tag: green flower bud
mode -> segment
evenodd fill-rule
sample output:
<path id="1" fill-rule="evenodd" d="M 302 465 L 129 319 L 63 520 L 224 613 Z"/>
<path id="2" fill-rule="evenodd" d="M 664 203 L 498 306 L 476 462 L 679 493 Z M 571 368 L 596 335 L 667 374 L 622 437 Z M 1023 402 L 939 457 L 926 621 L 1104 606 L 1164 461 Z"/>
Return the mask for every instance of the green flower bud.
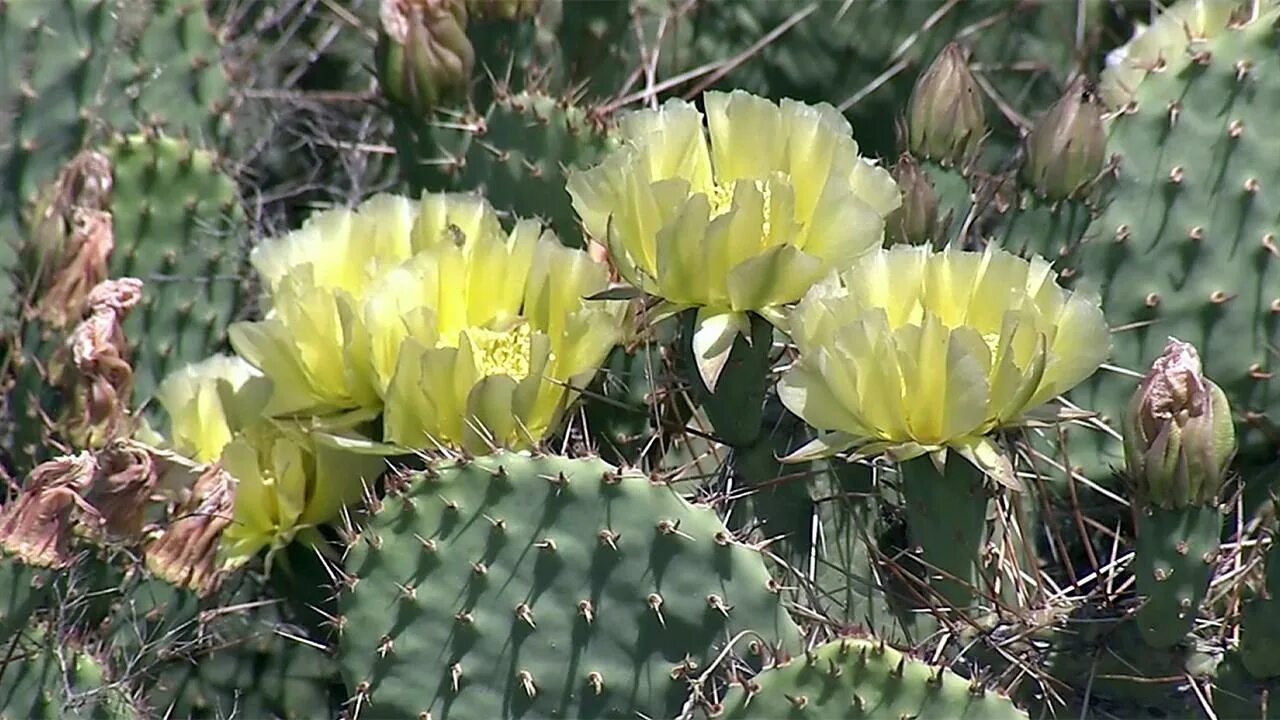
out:
<path id="1" fill-rule="evenodd" d="M 909 110 L 909 146 L 914 155 L 937 160 L 946 166 L 955 161 L 964 165 L 976 154 L 987 131 L 983 101 L 976 81 L 968 67 L 968 52 L 954 41 L 944 48 L 932 64 L 919 78 L 912 93 Z"/>
<path id="2" fill-rule="evenodd" d="M 1082 75 L 1072 83 L 1063 96 L 1034 125 L 1026 140 L 1027 161 L 1024 167 L 1024 176 L 1041 196 L 1053 199 L 1064 199 L 1084 194 L 1103 167 L 1106 139 L 1102 118 L 1103 110 L 1087 87 Z"/>
<path id="3" fill-rule="evenodd" d="M 1227 400 L 1221 389 L 1203 375 L 1199 356 L 1193 345 L 1170 338 L 1162 355 L 1156 359 L 1131 400 L 1124 430 L 1124 445 L 1128 472 L 1143 499 L 1164 508 L 1177 508 L 1215 503 L 1236 448 L 1234 429 Z"/>
<path id="4" fill-rule="evenodd" d="M 903 154 L 891 172 L 902 194 L 902 204 L 888 219 L 886 228 L 891 241 L 897 243 L 924 244 L 936 240 L 941 232 L 938 211 L 939 201 L 931 180 L 915 159 L 908 154 Z"/>
<path id="5" fill-rule="evenodd" d="M 466 35 L 467 11 L 463 0 L 382 0 L 380 15 L 382 28 L 377 49 L 377 65 L 379 81 L 386 95 L 412 112 L 424 115 L 442 101 L 466 87 L 474 65 L 474 50 Z"/>

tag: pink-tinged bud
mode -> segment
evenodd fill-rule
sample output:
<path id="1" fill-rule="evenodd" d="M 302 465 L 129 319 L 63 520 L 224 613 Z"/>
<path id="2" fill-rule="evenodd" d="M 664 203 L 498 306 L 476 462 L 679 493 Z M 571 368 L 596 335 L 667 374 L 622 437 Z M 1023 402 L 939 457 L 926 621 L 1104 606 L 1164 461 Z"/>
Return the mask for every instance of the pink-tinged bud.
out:
<path id="1" fill-rule="evenodd" d="M 180 587 L 184 587 L 201 596 L 206 596 L 217 590 L 225 573 L 219 567 L 218 550 L 223 531 L 232 523 L 234 500 L 233 479 L 217 464 L 207 467 L 195 482 L 190 499 L 175 511 L 169 525 L 146 549 L 145 558 L 148 569 L 167 582 Z"/>
<path id="2" fill-rule="evenodd" d="M 466 34 L 467 10 L 463 0 L 382 0 L 380 15 L 382 28 L 377 49 L 377 68 L 379 81 L 385 95 L 411 112 L 424 115 L 445 100 L 467 87 L 474 64 L 474 50 Z"/>
<path id="3" fill-rule="evenodd" d="M 890 240 L 895 243 L 924 244 L 937 240 L 942 230 L 938 211 L 939 201 L 932 182 L 926 173 L 909 154 L 903 154 L 891 172 L 902 195 L 902 203 L 887 220 L 886 229 Z"/>
<path id="4" fill-rule="evenodd" d="M 932 64 L 919 78 L 914 88 L 910 102 L 908 123 L 910 151 L 916 156 L 935 160 L 945 165 L 956 163 L 964 166 L 976 155 L 987 130 L 982 95 L 968 65 L 968 52 L 954 41 L 944 48 Z"/>
<path id="5" fill-rule="evenodd" d="M 71 542 L 73 530 L 78 521 L 93 518 L 94 513 L 81 496 L 91 485 L 98 470 L 97 460 L 90 452 L 77 455 L 60 457 L 43 463 L 32 470 L 21 492 L 13 501 L 0 510 L 0 550 L 3 554 L 15 556 L 28 565 L 62 569 L 72 563 Z"/>
<path id="6" fill-rule="evenodd" d="M 1039 195 L 1055 200 L 1081 196 L 1087 192 L 1101 171 L 1105 160 L 1106 136 L 1102 118 L 1103 109 L 1088 89 L 1085 79 L 1082 75 L 1072 83 L 1063 96 L 1034 125 L 1026 140 L 1027 159 L 1023 170 L 1025 179 L 1032 184 Z"/>
<path id="7" fill-rule="evenodd" d="M 1236 448 L 1234 428 L 1227 399 L 1219 387 L 1203 375 L 1199 356 L 1193 345 L 1170 338 L 1162 355 L 1156 359 L 1131 400 L 1123 434 L 1127 468 L 1140 494 L 1146 501 L 1165 508 L 1179 508 L 1216 503 L 1221 486 Z"/>

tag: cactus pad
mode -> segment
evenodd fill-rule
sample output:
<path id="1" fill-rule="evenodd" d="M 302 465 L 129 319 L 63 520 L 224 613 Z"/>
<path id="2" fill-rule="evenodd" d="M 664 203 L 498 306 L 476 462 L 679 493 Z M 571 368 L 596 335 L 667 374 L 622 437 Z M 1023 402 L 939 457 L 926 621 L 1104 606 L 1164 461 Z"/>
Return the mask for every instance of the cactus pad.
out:
<path id="1" fill-rule="evenodd" d="M 137 405 L 149 399 L 157 383 L 172 369 L 207 357 L 225 342 L 225 331 L 237 309 L 244 258 L 240 250 L 246 223 L 234 182 L 218 168 L 217 157 L 182 140 L 136 135 L 117 139 L 108 150 L 114 167 L 115 189 L 112 205 L 116 241 L 111 263 L 112 276 L 134 276 L 144 281 L 145 293 L 142 304 L 125 323 L 125 334 L 136 344 L 134 356 L 134 400 Z"/>
<path id="2" fill-rule="evenodd" d="M 1238 422 L 1241 459 L 1274 458 L 1280 445 L 1280 357 L 1274 350 L 1280 343 L 1280 205 L 1274 201 L 1280 185 L 1280 135 L 1270 130 L 1280 106 L 1280 34 L 1274 25 L 1280 9 L 1269 9 L 1254 21 L 1185 47 L 1190 60 L 1147 72 L 1113 122 L 1107 150 L 1119 164 L 1116 185 L 1109 205 L 1063 262 L 1077 278 L 1102 291 L 1103 308 L 1113 328 L 1113 363 L 1133 371 L 1148 367 L 1171 335 L 1205 350 L 1204 370 L 1226 393 Z M 1074 401 L 1116 424 L 1136 383 L 1131 377 L 1102 371 L 1071 394 Z M 1091 470 L 1119 461 L 1118 445 L 1101 433 L 1090 433 L 1099 440 L 1098 453 L 1091 443 L 1072 443 L 1071 462 Z"/>
<path id="3" fill-rule="evenodd" d="M 377 715 L 445 718 L 670 716 L 680 711 L 688 686 L 732 639 L 771 655 L 771 647 L 795 648 L 799 633 L 781 607 L 778 590 L 757 551 L 737 543 L 711 511 L 692 507 L 666 486 L 638 475 L 618 472 L 601 461 L 541 458 L 505 453 L 470 462 L 441 466 L 412 478 L 408 488 L 386 499 L 350 550 L 344 565 L 352 588 L 340 598 L 339 659 L 355 703 L 367 703 Z"/>
<path id="4" fill-rule="evenodd" d="M 899 720 L 903 718 L 969 718 L 991 720 L 1028 717 L 1012 701 L 963 678 L 948 669 L 931 666 L 873 639 L 847 638 L 822 645 L 800 657 L 767 670 L 733 688 L 725 698 L 722 717 L 741 720 L 791 718 L 866 718 L 870 720 Z"/>
<path id="5" fill-rule="evenodd" d="M 608 139 L 602 121 L 584 109 L 546 95 L 524 92 L 512 95 L 498 94 L 484 115 L 457 116 L 438 112 L 435 118 L 408 117 L 402 112 L 395 116 L 402 168 L 414 190 L 482 190 L 497 210 L 523 217 L 539 217 L 547 221 L 561 238 L 572 244 L 580 234 L 569 196 L 564 185 L 564 170 L 570 167 L 585 167 L 595 162 Z"/>

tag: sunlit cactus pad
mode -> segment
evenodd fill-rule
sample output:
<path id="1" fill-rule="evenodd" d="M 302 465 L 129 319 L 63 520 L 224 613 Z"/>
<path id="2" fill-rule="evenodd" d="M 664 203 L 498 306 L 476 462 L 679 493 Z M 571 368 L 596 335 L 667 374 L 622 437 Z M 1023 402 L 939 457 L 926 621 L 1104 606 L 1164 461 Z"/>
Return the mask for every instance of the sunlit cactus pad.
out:
<path id="1" fill-rule="evenodd" d="M 385 499 L 343 563 L 352 587 L 340 600 L 340 661 L 355 702 L 382 716 L 449 718 L 669 716 L 679 711 L 692 682 L 732 639 L 743 655 L 795 648 L 799 633 L 782 609 L 780 597 L 758 551 L 738 544 L 713 512 L 689 505 L 670 488 L 636 474 L 619 472 L 600 461 L 500 454 L 479 460 L 439 466 L 410 478 L 408 488 Z"/>

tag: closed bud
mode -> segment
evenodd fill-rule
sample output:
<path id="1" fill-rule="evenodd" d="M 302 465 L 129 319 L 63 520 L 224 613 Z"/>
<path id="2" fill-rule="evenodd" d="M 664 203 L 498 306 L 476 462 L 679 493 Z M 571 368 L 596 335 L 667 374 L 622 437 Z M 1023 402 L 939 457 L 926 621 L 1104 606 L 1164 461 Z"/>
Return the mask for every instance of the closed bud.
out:
<path id="1" fill-rule="evenodd" d="M 468 0 L 467 4 L 469 12 L 478 19 L 485 20 L 523 20 L 537 15 L 541 4 L 541 0 Z"/>
<path id="2" fill-rule="evenodd" d="M 417 114 L 424 114 L 467 86 L 474 64 L 474 50 L 466 34 L 467 10 L 463 0 L 382 0 L 380 15 L 382 29 L 377 50 L 377 66 L 379 81 L 384 93 L 392 100 Z"/>
<path id="3" fill-rule="evenodd" d="M 1164 508 L 1183 508 L 1194 505 L 1208 505 L 1217 502 L 1219 490 L 1236 449 L 1234 430 L 1227 399 L 1219 387 L 1203 375 L 1200 359 L 1194 345 L 1171 338 L 1162 355 L 1156 359 L 1131 400 L 1124 430 L 1124 445 L 1128 471 L 1142 497 L 1147 501 Z"/>
<path id="4" fill-rule="evenodd" d="M 888 235 L 891 241 L 897 243 L 923 244 L 936 240 L 941 232 L 938 211 L 939 201 L 932 182 L 926 173 L 909 154 L 903 154 L 891 172 L 902 195 L 902 204 L 887 220 Z"/>
<path id="5" fill-rule="evenodd" d="M 944 48 L 932 64 L 919 78 L 912 93 L 909 110 L 909 146 L 914 155 L 936 160 L 945 165 L 953 163 L 965 164 L 976 154 L 987 131 L 983 101 L 976 81 L 968 67 L 968 52 L 954 41 Z"/>
<path id="6" fill-rule="evenodd" d="M 1084 194 L 1101 171 L 1104 161 L 1106 137 L 1102 119 L 1103 110 L 1088 88 L 1082 75 L 1072 83 L 1064 95 L 1033 126 L 1026 140 L 1027 161 L 1024 167 L 1024 176 L 1041 196 L 1057 200 Z"/>

